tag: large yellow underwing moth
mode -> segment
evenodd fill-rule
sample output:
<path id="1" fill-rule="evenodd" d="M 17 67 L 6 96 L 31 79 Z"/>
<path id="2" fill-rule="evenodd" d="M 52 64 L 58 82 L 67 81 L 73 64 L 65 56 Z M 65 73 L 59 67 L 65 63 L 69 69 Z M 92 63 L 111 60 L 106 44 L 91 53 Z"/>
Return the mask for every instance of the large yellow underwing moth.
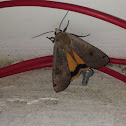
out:
<path id="1" fill-rule="evenodd" d="M 105 66 L 109 61 L 107 55 L 97 48 L 83 40 L 76 35 L 69 33 L 65 32 L 65 30 L 62 31 L 58 29 L 56 29 L 56 34 L 54 40 L 53 65 L 52 80 L 53 78 L 53 86 L 55 91 L 58 92 L 65 90 L 68 86 L 72 80 L 79 76 L 82 70 L 87 70 L 90 68 L 99 68 Z"/>
<path id="2" fill-rule="evenodd" d="M 59 29 L 61 28 L 60 27 L 55 29 L 55 37 L 48 38 L 53 42 L 54 42 L 53 61 L 53 65 L 52 76 L 53 86 L 55 91 L 58 92 L 65 90 L 67 88 L 71 81 L 78 77 L 83 70 L 87 70 L 90 68 L 99 68 L 105 66 L 107 63 L 108 65 L 109 60 L 108 56 L 103 52 L 97 48 L 90 44 L 80 38 L 81 36 L 69 33 L 66 32 L 69 22 L 68 23 L 66 27 L 63 31 Z M 65 15 L 63 19 L 64 19 L 66 15 Z"/>

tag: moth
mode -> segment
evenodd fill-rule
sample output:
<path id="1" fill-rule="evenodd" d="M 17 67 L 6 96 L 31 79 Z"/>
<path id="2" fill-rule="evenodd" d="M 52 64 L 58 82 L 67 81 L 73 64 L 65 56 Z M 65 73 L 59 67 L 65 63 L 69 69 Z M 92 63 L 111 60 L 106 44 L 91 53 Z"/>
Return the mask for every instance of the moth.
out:
<path id="1" fill-rule="evenodd" d="M 53 58 L 53 65 L 52 76 L 53 86 L 55 91 L 58 92 L 65 90 L 73 80 L 79 76 L 83 70 L 87 70 L 90 68 L 99 68 L 104 66 L 109 63 L 109 59 L 107 55 L 103 52 L 97 48 L 92 45 L 88 43 L 79 37 L 83 37 L 84 36 L 79 36 L 75 34 L 69 33 L 66 32 L 69 22 L 68 20 L 68 23 L 66 27 L 62 30 L 60 29 L 61 23 L 58 29 L 57 27 L 55 30 L 55 37 L 50 37 L 52 38 L 46 37 L 49 39 L 54 43 Z M 63 19 L 64 19 L 67 14 L 66 14 Z"/>

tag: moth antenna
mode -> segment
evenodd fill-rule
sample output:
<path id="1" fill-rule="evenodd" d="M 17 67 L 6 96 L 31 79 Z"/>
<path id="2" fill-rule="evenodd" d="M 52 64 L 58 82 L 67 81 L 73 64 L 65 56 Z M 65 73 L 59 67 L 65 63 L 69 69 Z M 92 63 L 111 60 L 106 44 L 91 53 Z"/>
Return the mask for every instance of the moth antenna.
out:
<path id="1" fill-rule="evenodd" d="M 63 31 L 64 33 L 67 29 L 69 24 L 69 19 L 67 25 L 64 29 Z"/>
<path id="2" fill-rule="evenodd" d="M 48 31 L 50 32 L 46 32 L 33 37 L 31 38 L 36 38 L 43 35 L 51 32 L 56 32 L 54 31 Z"/>
<path id="3" fill-rule="evenodd" d="M 67 11 L 67 12 L 63 18 L 59 26 L 59 30 L 61 27 L 62 23 L 67 15 L 69 11 Z"/>

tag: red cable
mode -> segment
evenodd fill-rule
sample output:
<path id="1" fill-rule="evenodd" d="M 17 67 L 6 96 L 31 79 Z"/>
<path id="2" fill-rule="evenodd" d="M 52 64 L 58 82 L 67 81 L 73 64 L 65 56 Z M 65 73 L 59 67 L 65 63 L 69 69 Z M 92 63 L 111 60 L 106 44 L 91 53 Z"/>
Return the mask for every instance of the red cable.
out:
<path id="1" fill-rule="evenodd" d="M 12 75 L 19 73 L 24 72 L 31 70 L 42 68 L 47 67 L 51 67 L 52 65 L 53 56 L 45 56 L 47 57 L 43 57 L 29 60 L 19 63 L 6 67 L 0 69 L 1 72 L 0 77 L 1 78 Z M 106 67 L 101 67 L 103 68 L 98 68 L 97 70 L 101 71 L 114 77 L 126 83 L 126 76 L 123 75 L 117 72 Z M 113 59 L 114 58 L 110 59 L 111 63 L 118 63 L 120 60 L 116 59 L 113 60 Z M 123 64 L 126 64 L 126 60 L 122 59 L 120 59 L 123 60 Z M 14 66 L 16 66 L 16 70 L 15 68 Z M 10 69 L 7 68 L 9 67 Z M 20 65 L 21 64 L 23 65 Z"/>
<path id="2" fill-rule="evenodd" d="M 12 75 L 19 73 L 25 72 L 28 71 L 37 69 L 42 68 L 48 67 L 52 67 L 52 61 L 48 62 L 44 62 L 40 64 L 36 64 L 34 65 L 28 66 L 21 68 L 17 69 L 13 69 L 13 71 L 9 71 L 5 73 L 3 71 L 2 69 L 3 74 L 0 74 L 0 78 L 6 77 Z M 41 57 L 41 59 L 42 59 L 42 58 Z M 15 63 L 15 65 L 16 65 L 16 64 Z M 10 65 L 10 67 L 11 67 L 11 66 Z"/>
<path id="3" fill-rule="evenodd" d="M 126 76 L 119 73 L 113 70 L 106 67 L 100 67 L 102 68 L 97 68 L 97 70 L 101 71 L 116 78 L 126 83 Z"/>
<path id="4" fill-rule="evenodd" d="M 50 62 L 52 62 L 53 58 L 52 56 L 46 56 L 44 57 L 32 59 L 18 63 L 5 67 L 0 69 L 0 75 L 2 75 L 9 72 L 15 71 L 17 68 L 17 70 L 22 68 L 29 67 L 34 65 L 39 64 Z"/>
<path id="5" fill-rule="evenodd" d="M 42 57 L 28 60 L 18 63 L 5 67 L 0 69 L 0 77 L 1 79 L 3 75 L 9 75 L 6 73 L 11 73 L 11 75 L 18 73 L 19 73 L 22 71 L 23 72 L 28 71 L 29 68 L 30 70 L 30 66 L 32 71 L 34 69 L 32 68 L 36 69 L 33 67 L 38 66 L 40 66 L 44 64 L 48 63 L 52 63 L 53 61 L 53 56 L 44 56 L 46 57 Z M 126 60 L 124 59 L 122 59 L 110 58 L 110 63 L 121 64 L 122 64 L 126 65 Z M 19 71 L 20 68 L 20 71 L 20 72 L 18 72 L 17 73 L 16 70 Z M 36 68 L 37 70 L 38 68 L 38 67 Z M 40 68 L 42 67 L 39 67 L 39 69 Z M 122 61 L 124 62 L 121 62 Z M 15 73 L 14 72 L 15 71 L 15 72 Z"/>
<path id="6" fill-rule="evenodd" d="M 105 13 L 92 9 L 85 7 L 77 5 L 65 3 L 57 2 L 53 1 L 49 1 L 35 0 L 15 0 L 11 1 L 6 1 L 0 2 L 0 8 L 10 7 L 19 6 L 38 6 L 45 7 L 54 8 L 68 10 L 81 13 L 84 14 L 94 17 L 98 18 L 111 23 L 126 29 L 126 21 L 125 21 L 121 19 Z"/>
<path id="7" fill-rule="evenodd" d="M 126 65 L 126 59 L 121 59 L 113 58 L 109 58 L 111 64 L 112 63 L 117 64 L 121 64 Z"/>
<path id="8" fill-rule="evenodd" d="M 34 0 L 16 0 L 12 1 L 6 1 L 0 2 L 0 8 L 8 7 L 19 6 L 38 6 L 54 8 L 62 9 L 67 10 L 73 11 L 88 15 L 98 18 L 116 25 L 121 27 L 125 29 L 126 29 L 126 21 L 123 20 L 113 16 L 100 12 L 96 10 L 91 9 L 89 8 L 76 5 L 65 3 L 56 2 L 52 1 L 48 1 Z M 26 61 L 19 63 L 3 68 L 0 69 L 0 78 L 11 75 L 18 73 L 24 72 L 30 70 L 36 69 L 39 68 L 48 67 L 52 66 L 52 56 L 48 56 L 50 57 L 43 57 Z M 104 67 L 97 69 L 99 70 L 106 73 L 123 81 L 126 82 L 126 76 L 123 75 L 117 72 L 105 67 Z M 124 59 L 119 59 L 111 58 L 110 61 L 111 63 L 126 64 L 126 60 Z"/>

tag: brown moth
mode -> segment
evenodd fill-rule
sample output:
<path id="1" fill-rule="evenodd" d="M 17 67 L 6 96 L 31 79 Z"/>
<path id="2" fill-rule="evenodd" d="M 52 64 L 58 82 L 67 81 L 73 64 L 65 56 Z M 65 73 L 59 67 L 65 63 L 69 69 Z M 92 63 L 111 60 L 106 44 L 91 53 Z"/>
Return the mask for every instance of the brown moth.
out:
<path id="1" fill-rule="evenodd" d="M 79 76 L 82 70 L 87 70 L 90 68 L 99 68 L 104 66 L 109 63 L 109 59 L 107 55 L 97 48 L 83 40 L 76 35 L 69 33 L 65 32 L 66 29 L 62 31 L 58 29 L 56 29 L 56 34 L 54 38 L 54 42 L 53 63 L 53 73 L 52 71 L 53 86 L 55 91 L 58 92 L 65 90 L 68 86 L 72 80 Z"/>
<path id="2" fill-rule="evenodd" d="M 53 61 L 53 67 L 52 74 L 53 86 L 55 91 L 58 92 L 65 90 L 68 86 L 72 80 L 73 80 L 79 76 L 82 70 L 87 70 L 90 68 L 99 68 L 104 66 L 109 63 L 109 59 L 107 55 L 103 52 L 97 48 L 83 40 L 79 37 L 83 37 L 85 36 L 80 36 L 66 32 L 69 22 L 68 20 L 68 23 L 66 27 L 63 31 L 57 28 L 55 30 L 55 37 L 47 38 L 54 42 Z M 66 16 L 65 14 L 64 18 Z"/>

